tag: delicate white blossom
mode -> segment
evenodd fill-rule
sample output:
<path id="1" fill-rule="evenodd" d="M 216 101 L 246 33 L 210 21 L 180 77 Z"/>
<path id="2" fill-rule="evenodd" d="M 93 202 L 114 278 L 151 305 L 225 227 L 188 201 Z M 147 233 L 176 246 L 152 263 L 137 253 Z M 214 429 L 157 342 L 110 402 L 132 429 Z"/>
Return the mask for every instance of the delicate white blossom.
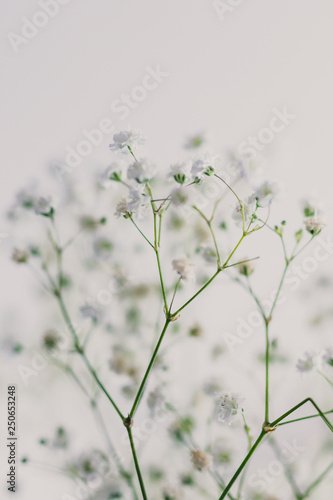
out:
<path id="1" fill-rule="evenodd" d="M 274 199 L 279 193 L 280 191 L 280 186 L 277 184 L 279 183 L 266 181 L 262 184 L 256 189 L 254 194 L 257 200 L 258 206 L 262 207 L 266 207 L 270 205 Z"/>
<path id="2" fill-rule="evenodd" d="M 194 281 L 195 277 L 194 271 L 193 266 L 194 268 L 194 264 L 190 262 L 187 258 L 178 258 L 172 260 L 172 265 L 174 270 L 180 275 L 181 279 L 185 280 L 186 281 Z"/>
<path id="3" fill-rule="evenodd" d="M 304 222 L 305 224 L 306 229 L 310 234 L 314 236 L 318 235 L 325 226 L 326 225 L 320 217 L 316 217 L 312 217 L 306 218 Z"/>
<path id="4" fill-rule="evenodd" d="M 52 213 L 53 207 L 52 202 L 52 198 L 50 197 L 40 197 L 35 200 L 34 205 L 34 209 L 36 213 L 37 214 L 44 215 L 48 215 Z"/>
<path id="5" fill-rule="evenodd" d="M 177 183 L 182 184 L 190 180 L 190 167 L 189 163 L 182 163 L 180 164 L 175 164 L 171 165 L 170 170 L 172 170 L 168 173 L 168 177 L 174 179 Z"/>
<path id="6" fill-rule="evenodd" d="M 220 396 L 219 395 L 218 412 L 218 420 L 224 423 L 230 424 L 234 421 L 237 416 L 240 409 L 240 405 L 243 400 L 238 394 L 232 393 L 228 393 Z"/>
<path id="7" fill-rule="evenodd" d="M 150 198 L 144 191 L 144 186 L 136 186 L 130 188 L 129 195 L 127 199 L 127 206 L 130 213 L 134 212 L 138 221 L 142 220 L 150 203 Z"/>
<path id="8" fill-rule="evenodd" d="M 201 158 L 194 160 L 192 164 L 191 171 L 192 176 L 194 181 L 199 182 L 203 179 L 204 175 L 205 175 L 209 176 L 214 174 L 214 163 L 216 159 L 216 157 L 212 157 L 208 154 L 207 154 Z"/>
<path id="9" fill-rule="evenodd" d="M 128 148 L 135 149 L 141 146 L 144 142 L 144 138 L 140 132 L 128 131 L 121 131 L 113 135 L 113 140 L 114 142 L 109 145 L 110 149 L 115 152 L 120 150 L 124 150 L 124 152 L 128 152 Z"/>
<path id="10" fill-rule="evenodd" d="M 124 198 L 122 198 L 117 204 L 116 206 L 114 215 L 118 218 L 122 216 L 126 218 L 128 218 L 131 216 L 131 212 L 128 206 L 128 203 L 126 199 Z"/>
<path id="11" fill-rule="evenodd" d="M 156 167 L 145 160 L 139 160 L 141 161 L 136 161 L 128 167 L 127 175 L 128 179 L 133 180 L 139 183 L 146 183 L 153 178 L 156 172 Z"/>
<path id="12" fill-rule="evenodd" d="M 319 369 L 322 367 L 322 356 L 320 352 L 314 351 L 306 351 L 301 358 L 299 358 L 297 362 L 296 367 L 299 372 L 304 374 L 306 373 L 310 373 Z"/>
<path id="13" fill-rule="evenodd" d="M 191 459 L 194 469 L 201 471 L 204 471 L 210 468 L 212 464 L 212 458 L 211 454 L 210 454 L 198 449 L 199 450 L 191 450 Z"/>
<path id="14" fill-rule="evenodd" d="M 118 182 L 121 180 L 122 176 L 122 172 L 123 166 L 117 162 L 113 162 L 99 175 L 98 182 L 100 186 L 106 189 L 110 187 L 114 182 Z"/>
<path id="15" fill-rule="evenodd" d="M 232 214 L 233 219 L 237 225 L 242 226 L 243 222 L 243 215 L 244 213 L 244 219 L 245 225 L 248 225 L 251 221 L 253 214 L 255 213 L 257 204 L 256 199 L 254 195 L 251 195 L 243 205 L 243 214 L 242 215 L 242 210 L 240 205 L 238 202 Z"/>

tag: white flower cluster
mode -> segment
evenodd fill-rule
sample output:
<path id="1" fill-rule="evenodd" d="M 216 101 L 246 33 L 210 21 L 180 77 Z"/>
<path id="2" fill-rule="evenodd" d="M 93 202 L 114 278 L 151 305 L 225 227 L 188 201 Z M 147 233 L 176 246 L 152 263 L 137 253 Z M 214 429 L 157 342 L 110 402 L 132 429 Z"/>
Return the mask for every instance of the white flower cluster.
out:
<path id="1" fill-rule="evenodd" d="M 135 149 L 139 147 L 143 144 L 145 140 L 143 136 L 140 132 L 136 132 L 128 130 L 129 131 L 121 131 L 113 135 L 113 142 L 109 146 L 111 151 L 116 152 L 121 150 L 127 153 L 131 149 Z"/>
<path id="2" fill-rule="evenodd" d="M 177 183 L 181 184 L 193 182 L 198 183 L 202 181 L 205 176 L 209 176 L 213 175 L 215 171 L 214 166 L 217 157 L 213 157 L 207 153 L 201 157 L 196 159 L 191 162 L 184 163 L 171 165 L 170 170 L 168 177 L 174 179 Z"/>
<path id="3" fill-rule="evenodd" d="M 231 424 L 236 418 L 239 413 L 240 409 L 240 404 L 245 400 L 237 394 L 233 393 L 219 394 L 218 412 L 217 416 L 219 421 L 225 423 Z"/>
<path id="4" fill-rule="evenodd" d="M 178 258 L 172 260 L 172 264 L 173 268 L 179 275 L 182 280 L 189 281 L 194 281 L 195 277 L 194 268 L 193 270 L 194 264 L 190 262 L 187 258 Z"/>
<path id="5" fill-rule="evenodd" d="M 35 187 L 31 187 L 30 189 L 22 190 L 17 194 L 15 202 L 12 211 L 15 212 L 18 208 L 26 210 L 33 210 L 36 214 L 45 216 L 50 217 L 53 215 L 56 204 L 56 201 L 50 196 L 41 196 L 36 193 Z"/>

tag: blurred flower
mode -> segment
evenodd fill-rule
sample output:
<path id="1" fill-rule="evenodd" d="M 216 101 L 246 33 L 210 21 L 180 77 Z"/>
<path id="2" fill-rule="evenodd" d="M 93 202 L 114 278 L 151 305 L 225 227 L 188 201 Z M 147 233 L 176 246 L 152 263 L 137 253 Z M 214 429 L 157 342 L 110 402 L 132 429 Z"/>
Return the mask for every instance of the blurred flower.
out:
<path id="1" fill-rule="evenodd" d="M 184 205 L 189 204 L 191 200 L 191 194 L 188 188 L 180 186 L 172 190 L 170 197 L 171 201 L 176 207 Z"/>
<path id="2" fill-rule="evenodd" d="M 333 365 L 333 352 L 332 348 L 329 347 L 325 349 L 324 350 L 322 354 L 322 359 L 325 364 L 327 364 L 332 367 Z"/>
<path id="3" fill-rule="evenodd" d="M 113 245 L 112 243 L 108 238 L 104 237 L 98 237 L 93 243 L 93 249 L 97 257 L 105 259 L 110 257 L 110 253 L 111 254 L 113 249 Z"/>
<path id="4" fill-rule="evenodd" d="M 120 182 L 122 177 L 122 168 L 118 162 L 113 162 L 99 175 L 99 179 L 98 181 L 100 186 L 107 189 L 111 186 L 113 182 Z"/>
<path id="5" fill-rule="evenodd" d="M 86 303 L 79 308 L 81 314 L 83 318 L 87 318 L 92 320 L 95 324 L 96 323 L 101 319 L 101 311 L 97 310 L 97 308 L 91 304 L 87 303 Z"/>
<path id="6" fill-rule="evenodd" d="M 306 219 L 305 219 L 304 223 L 305 223 L 306 230 L 312 235 L 314 236 L 318 235 L 325 226 L 326 225 L 320 217 L 311 217 Z"/>
<path id="7" fill-rule="evenodd" d="M 214 162 L 216 158 L 217 157 L 211 157 L 208 153 L 203 157 L 198 159 L 192 162 L 191 173 L 195 182 L 199 182 L 203 179 L 204 175 L 209 176 L 213 175 L 214 173 Z"/>
<path id="8" fill-rule="evenodd" d="M 190 180 L 190 165 L 187 163 L 180 163 L 182 164 L 177 164 L 171 165 L 170 170 L 172 170 L 168 173 L 168 177 L 170 177 L 174 179 L 177 183 L 181 184 L 181 185 Z"/>
<path id="9" fill-rule="evenodd" d="M 44 334 L 43 339 L 43 345 L 46 350 L 51 351 L 52 351 L 57 348 L 58 344 L 61 339 L 61 338 L 55 330 L 50 329 Z"/>
<path id="10" fill-rule="evenodd" d="M 113 135 L 113 140 L 114 142 L 109 145 L 110 149 L 115 152 L 130 147 L 131 149 L 135 149 L 139 147 L 144 143 L 144 139 L 143 135 L 139 132 L 129 131 L 121 131 Z"/>
<path id="11" fill-rule="evenodd" d="M 195 277 L 194 270 L 193 271 L 194 264 L 190 262 L 187 258 L 178 258 L 172 260 L 172 265 L 174 270 L 180 275 L 181 279 L 188 281 L 194 281 Z"/>
<path id="12" fill-rule="evenodd" d="M 257 203 L 256 199 L 254 195 L 251 195 L 243 205 L 243 209 L 245 225 L 248 225 L 251 221 L 252 217 L 256 210 Z M 238 202 L 232 214 L 233 219 L 237 225 L 241 226 L 243 222 L 243 218 L 241 206 Z"/>
<path id="13" fill-rule="evenodd" d="M 134 212 L 137 220 L 141 221 L 143 219 L 147 209 L 150 203 L 150 197 L 145 194 L 143 186 L 138 186 L 134 187 L 131 187 L 127 201 L 127 206 L 130 213 Z"/>
<path id="14" fill-rule="evenodd" d="M 240 409 L 240 405 L 243 400 L 238 394 L 232 393 L 227 393 L 227 394 L 219 396 L 218 411 L 218 420 L 224 423 L 231 424 L 235 419 Z"/>
<path id="15" fill-rule="evenodd" d="M 120 218 L 122 216 L 126 218 L 127 218 L 131 217 L 131 213 L 129 209 L 127 200 L 124 198 L 123 198 L 117 203 L 114 214 L 117 218 Z"/>
<path id="16" fill-rule="evenodd" d="M 301 358 L 298 359 L 296 366 L 297 370 L 303 374 L 311 372 L 321 368 L 322 366 L 322 357 L 320 353 L 319 352 L 311 351 L 306 351 Z"/>
<path id="17" fill-rule="evenodd" d="M 12 260 L 16 262 L 17 263 L 25 263 L 28 261 L 29 255 L 26 251 L 19 249 L 15 248 L 12 253 Z"/>
<path id="18" fill-rule="evenodd" d="M 152 391 L 148 394 L 147 401 L 147 405 L 149 409 L 153 412 L 155 412 L 155 410 L 160 408 L 163 404 L 165 400 L 165 399 L 160 387 L 157 387 Z"/>
<path id="19" fill-rule="evenodd" d="M 39 197 L 39 198 L 35 200 L 34 205 L 35 213 L 40 215 L 49 216 L 53 215 L 54 208 L 53 205 L 52 198 L 50 197 Z"/>
<path id="20" fill-rule="evenodd" d="M 153 178 L 156 172 L 156 167 L 152 165 L 145 160 L 142 160 L 133 162 L 128 168 L 127 175 L 128 179 L 133 180 L 141 184 L 146 183 Z"/>
<path id="21" fill-rule="evenodd" d="M 255 268 L 252 262 L 248 261 L 250 262 L 245 262 L 237 266 L 239 274 L 244 275 L 242 276 L 248 277 L 254 272 Z"/>
<path id="22" fill-rule="evenodd" d="M 196 470 L 203 471 L 209 469 L 212 464 L 212 456 L 208 453 L 205 452 L 201 450 L 191 450 L 191 459 L 193 466 Z"/>
<path id="23" fill-rule="evenodd" d="M 97 219 L 89 215 L 84 215 L 80 217 L 79 222 L 80 225 L 83 230 L 90 231 L 94 231 L 106 223 L 106 219 L 103 217 L 99 219 Z"/>
<path id="24" fill-rule="evenodd" d="M 217 257 L 217 255 L 215 249 L 205 245 L 200 248 L 200 253 L 205 261 L 208 263 L 216 263 Z"/>
<path id="25" fill-rule="evenodd" d="M 202 327 L 199 323 L 195 323 L 189 330 L 189 335 L 193 337 L 202 337 L 204 333 L 204 331 Z"/>
<path id="26" fill-rule="evenodd" d="M 269 206 L 277 195 L 279 194 L 280 190 L 279 184 L 275 182 L 265 181 L 262 185 L 257 188 L 254 194 L 260 207 L 265 207 Z"/>
<path id="27" fill-rule="evenodd" d="M 197 134 L 193 136 L 188 138 L 184 146 L 186 150 L 187 149 L 196 149 L 203 145 L 203 144 L 205 141 L 205 139 L 203 135 L 201 134 Z"/>
<path id="28" fill-rule="evenodd" d="M 171 485 L 165 485 L 162 490 L 162 494 L 163 500 L 182 500 L 183 498 L 183 491 Z"/>

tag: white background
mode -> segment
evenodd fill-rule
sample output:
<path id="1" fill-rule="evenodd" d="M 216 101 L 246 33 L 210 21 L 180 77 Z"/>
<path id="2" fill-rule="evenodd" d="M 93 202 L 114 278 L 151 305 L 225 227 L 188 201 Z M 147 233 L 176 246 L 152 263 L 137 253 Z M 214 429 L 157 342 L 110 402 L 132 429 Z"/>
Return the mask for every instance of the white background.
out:
<path id="1" fill-rule="evenodd" d="M 58 14 L 15 52 L 8 37 L 10 32 L 20 35 L 25 17 L 31 20 L 40 7 L 36 0 L 5 2 L 0 6 L 2 77 L 1 101 L 1 212 L 5 213 L 18 189 L 33 177 L 43 181 L 53 161 L 64 162 L 68 145 L 74 149 L 83 136 L 81 131 L 95 129 L 102 118 L 110 118 L 117 128 L 133 127 L 141 129 L 148 138 L 147 151 L 164 167 L 175 161 L 187 136 L 197 132 L 206 133 L 211 151 L 223 154 L 267 126 L 275 108 L 281 109 L 285 106 L 296 118 L 263 152 L 271 176 L 283 182 L 286 188 L 279 218 L 287 217 L 289 210 L 297 211 L 299 199 L 315 191 L 326 206 L 327 234 L 330 233 L 332 214 L 332 122 L 333 110 L 332 33 L 333 5 L 330 0 L 265 1 L 245 0 L 220 19 L 210 0 L 127 1 L 101 0 L 92 2 L 73 0 L 60 7 Z M 2 242 L 1 262 L 3 318 L 3 337 L 7 336 L 8 317 L 14 330 L 14 319 L 33 323 L 33 318 L 38 316 L 38 309 L 29 303 L 30 281 L 9 262 L 10 225 L 2 218 L 0 232 L 9 235 Z M 110 108 L 113 102 L 142 82 L 148 67 L 157 66 L 170 75 L 123 120 Z M 109 164 L 111 133 L 70 175 L 80 176 Z M 303 334 L 299 330 L 290 336 L 290 345 L 300 354 L 308 347 L 327 343 L 330 332 Z M 59 493 L 50 494 L 48 481 L 33 474 L 24 478 L 28 493 L 16 498 L 60 498 Z M 302 307 L 292 299 L 285 307 L 286 314 L 279 324 L 302 325 Z M 278 411 L 299 400 L 303 393 L 296 394 L 290 389 L 287 400 L 279 402 Z M 318 275 L 327 274 L 332 266 L 331 262 L 321 265 Z M 21 427 L 28 430 L 33 418 L 30 411 Z M 4 379 L 5 384 L 17 375 L 11 372 Z M 273 288 L 262 279 L 262 290 Z M 322 428 L 319 424 L 313 428 L 316 433 Z M 306 285 L 315 283 L 312 275 Z M 51 475 L 49 479 L 56 486 L 56 480 Z"/>

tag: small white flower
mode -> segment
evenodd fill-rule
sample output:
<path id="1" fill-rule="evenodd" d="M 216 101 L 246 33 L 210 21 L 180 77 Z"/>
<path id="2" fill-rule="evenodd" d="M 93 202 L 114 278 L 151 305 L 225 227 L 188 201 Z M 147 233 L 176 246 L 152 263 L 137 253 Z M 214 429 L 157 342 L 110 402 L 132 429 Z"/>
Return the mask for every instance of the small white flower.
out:
<path id="1" fill-rule="evenodd" d="M 88 318 L 92 320 L 94 322 L 98 322 L 101 317 L 101 312 L 94 306 L 91 304 L 87 303 L 80 307 L 80 312 L 83 318 Z"/>
<path id="2" fill-rule="evenodd" d="M 320 353 L 313 351 L 306 351 L 301 358 L 299 358 L 297 362 L 296 367 L 299 372 L 304 374 L 309 373 L 310 373 L 319 369 L 322 367 L 322 357 Z"/>
<path id="3" fill-rule="evenodd" d="M 191 459 L 194 469 L 201 471 L 204 471 L 210 468 L 212 464 L 212 456 L 208 453 L 205 452 L 201 450 L 191 450 Z"/>
<path id="4" fill-rule="evenodd" d="M 144 186 L 136 186 L 130 188 L 129 196 L 127 200 L 127 206 L 130 213 L 134 212 L 138 221 L 142 220 L 148 207 L 150 203 L 150 198 L 144 192 Z"/>
<path id="5" fill-rule="evenodd" d="M 279 185 L 275 182 L 273 182 L 265 181 L 262 185 L 257 188 L 254 194 L 257 199 L 258 205 L 258 206 L 262 207 L 266 207 L 270 205 L 274 199 L 279 193 L 280 189 Z"/>
<path id="6" fill-rule="evenodd" d="M 144 142 L 144 138 L 141 133 L 132 131 L 121 131 L 113 135 L 113 140 L 114 142 L 109 145 L 110 149 L 115 152 L 120 150 L 124 150 L 124 152 L 128 152 L 128 147 L 134 149 L 140 147 Z"/>
<path id="7" fill-rule="evenodd" d="M 320 217 L 311 217 L 306 219 L 305 219 L 304 223 L 305 223 L 306 230 L 312 235 L 314 236 L 318 235 L 325 226 L 326 225 Z"/>
<path id="8" fill-rule="evenodd" d="M 240 409 L 240 405 L 244 399 L 237 394 L 233 393 L 227 393 L 227 394 L 219 396 L 218 411 L 218 420 L 224 423 L 228 423 L 229 424 L 234 421 L 237 416 Z"/>
<path id="9" fill-rule="evenodd" d="M 50 197 L 40 197 L 35 200 L 34 205 L 34 209 L 36 214 L 45 215 L 50 215 L 53 209 L 52 202 L 52 198 Z"/>
<path id="10" fill-rule="evenodd" d="M 174 179 L 177 183 L 182 184 L 190 180 L 190 167 L 189 163 L 180 163 L 182 164 L 177 164 L 171 165 L 170 169 L 171 171 L 166 175 L 170 178 Z"/>
<path id="11" fill-rule="evenodd" d="M 207 154 L 201 158 L 197 159 L 192 163 L 191 172 L 194 181 L 196 182 L 200 182 L 203 178 L 206 174 L 206 176 L 210 176 L 214 174 L 214 164 L 216 157 L 211 157 L 211 156 Z"/>
<path id="12" fill-rule="evenodd" d="M 124 198 L 123 198 L 117 203 L 114 214 L 117 218 L 120 218 L 122 216 L 126 218 L 128 218 L 131 216 L 131 212 L 128 206 L 128 203 L 126 199 Z"/>
<path id="13" fill-rule="evenodd" d="M 12 256 L 12 260 L 17 263 L 25 263 L 28 261 L 29 255 L 25 250 L 23 250 L 15 248 L 13 251 Z"/>
<path id="14" fill-rule="evenodd" d="M 99 175 L 98 182 L 100 186 L 106 189 L 110 187 L 114 182 L 118 182 L 121 180 L 122 174 L 122 165 L 121 165 L 117 162 L 113 162 Z"/>
<path id="15" fill-rule="evenodd" d="M 195 277 L 194 270 L 193 271 L 194 264 L 190 262 L 187 258 L 178 258 L 172 260 L 172 265 L 174 270 L 180 275 L 181 279 L 185 280 L 186 281 L 194 281 Z"/>
<path id="16" fill-rule="evenodd" d="M 133 180 L 139 183 L 146 183 L 153 178 L 156 172 L 156 167 L 152 165 L 145 160 L 141 160 L 135 162 L 128 167 L 127 175 L 128 179 Z"/>
<path id="17" fill-rule="evenodd" d="M 256 205 L 257 205 L 255 196 L 251 195 L 243 205 L 243 209 L 245 225 L 249 224 L 256 209 Z M 232 214 L 232 217 L 236 224 L 240 226 L 243 224 L 243 217 L 241 207 L 239 203 L 238 202 Z"/>

